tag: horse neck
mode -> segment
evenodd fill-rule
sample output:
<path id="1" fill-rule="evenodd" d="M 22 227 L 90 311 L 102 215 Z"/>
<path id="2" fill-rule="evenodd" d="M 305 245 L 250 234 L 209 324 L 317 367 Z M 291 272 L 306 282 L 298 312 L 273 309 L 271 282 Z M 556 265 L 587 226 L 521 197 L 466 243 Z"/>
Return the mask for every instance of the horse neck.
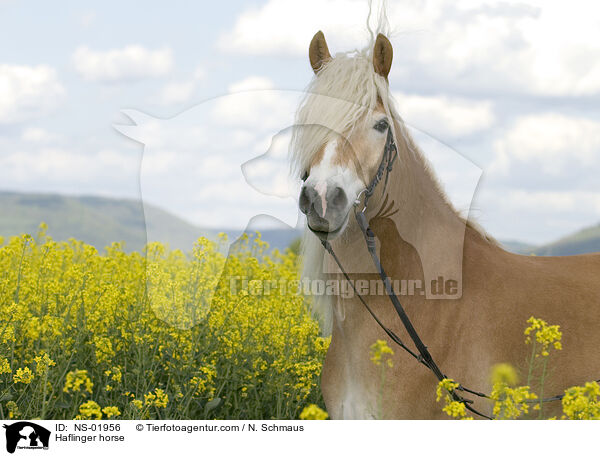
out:
<path id="1" fill-rule="evenodd" d="M 398 135 L 398 156 L 391 173 L 387 190 L 382 188 L 379 195 L 380 207 L 387 193 L 388 201 L 393 201 L 399 214 L 392 217 L 399 230 L 402 237 L 408 241 L 423 237 L 437 244 L 440 234 L 453 230 L 457 227 L 461 227 L 460 231 L 464 236 L 464 222 L 455 211 L 443 192 L 437 180 L 430 169 L 422 153 L 407 132 L 406 135 Z M 396 131 L 401 131 L 397 126 Z"/>

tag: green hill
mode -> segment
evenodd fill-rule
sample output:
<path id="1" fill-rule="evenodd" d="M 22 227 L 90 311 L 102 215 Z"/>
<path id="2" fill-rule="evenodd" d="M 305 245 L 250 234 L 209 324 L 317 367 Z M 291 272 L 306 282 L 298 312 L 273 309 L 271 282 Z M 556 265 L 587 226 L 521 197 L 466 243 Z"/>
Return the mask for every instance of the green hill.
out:
<path id="1" fill-rule="evenodd" d="M 600 224 L 583 229 L 571 235 L 562 238 L 558 240 L 544 245 L 538 246 L 516 241 L 500 241 L 504 248 L 514 253 L 527 255 L 534 254 L 540 256 L 564 256 L 588 253 L 600 252 Z"/>
<path id="2" fill-rule="evenodd" d="M 100 249 L 116 241 L 124 241 L 128 251 L 141 249 L 146 242 L 146 227 L 142 203 L 134 200 L 105 198 L 92 196 L 67 196 L 52 194 L 35 194 L 0 192 L 0 235 L 7 237 L 26 232 L 35 234 L 41 221 L 48 225 L 48 233 L 56 240 L 60 241 L 75 238 L 95 246 Z M 153 225 L 149 227 L 157 237 L 174 248 L 188 248 L 201 233 L 200 229 L 177 217 L 156 207 L 146 205 L 146 211 L 150 212 L 148 219 Z"/>
<path id="3" fill-rule="evenodd" d="M 531 254 L 536 247 L 536 246 L 524 242 L 513 240 L 502 240 L 500 242 L 504 249 L 510 252 L 515 253 L 527 255 L 525 254 Z"/>
<path id="4" fill-rule="evenodd" d="M 202 235 L 215 239 L 217 232 L 229 230 L 207 230 L 196 226 L 160 208 L 150 205 L 143 206 L 141 201 L 126 199 L 117 199 L 93 196 L 68 196 L 53 194 L 34 194 L 10 192 L 0 192 L 0 235 L 6 238 L 23 233 L 35 235 L 41 222 L 48 224 L 48 234 L 58 241 L 74 238 L 95 246 L 100 252 L 106 246 L 116 241 L 124 241 L 126 251 L 140 250 L 147 242 L 147 233 L 151 233 L 152 240 L 159 240 L 174 249 L 190 250 L 195 240 Z M 283 249 L 291 244 L 300 234 L 295 230 L 286 229 L 261 230 L 262 238 L 275 248 Z"/>
<path id="5" fill-rule="evenodd" d="M 583 229 L 571 235 L 567 236 L 549 244 L 533 249 L 532 253 L 543 256 L 561 256 L 596 252 L 600 252 L 600 224 L 595 226 Z"/>

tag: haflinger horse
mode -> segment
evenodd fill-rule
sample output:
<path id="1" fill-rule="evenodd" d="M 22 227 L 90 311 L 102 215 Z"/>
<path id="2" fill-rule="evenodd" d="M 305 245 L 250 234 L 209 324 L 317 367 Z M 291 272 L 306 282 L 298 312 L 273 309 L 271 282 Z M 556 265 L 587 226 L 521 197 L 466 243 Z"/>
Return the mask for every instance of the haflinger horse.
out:
<path id="1" fill-rule="evenodd" d="M 509 363 L 523 370 L 531 347 L 524 344 L 524 330 L 531 315 L 561 326 L 563 349 L 552 354 L 551 371 L 543 389 L 549 395 L 561 394 L 567 388 L 600 378 L 600 254 L 554 257 L 523 256 L 507 252 L 475 223 L 461 217 L 451 205 L 394 107 L 387 78 L 392 64 L 392 45 L 380 32 L 365 50 L 331 55 L 322 32 L 317 32 L 309 46 L 309 59 L 315 75 L 298 110 L 291 151 L 292 167 L 304 179 L 299 199 L 300 210 L 306 215 L 307 225 L 304 235 L 304 279 L 334 278 L 344 281 L 341 271 L 321 243 L 326 239 L 352 281 L 372 284 L 379 278 L 354 212 L 364 210 L 365 219 L 375 236 L 378 256 L 391 282 L 410 279 L 424 289 L 399 294 L 399 298 L 413 326 L 444 374 L 473 390 L 490 393 L 490 370 L 496 363 Z M 434 397 L 438 380 L 433 373 L 403 350 L 398 348 L 355 295 L 314 296 L 315 307 L 333 336 L 322 370 L 321 388 L 329 415 L 335 419 L 434 419 L 447 417 Z M 360 293 L 378 319 L 408 345 L 412 343 L 387 294 L 369 289 Z M 369 347 L 380 338 L 396 350 L 382 384 L 379 368 L 370 359 Z M 386 151 L 396 156 L 386 164 L 384 174 L 371 192 L 364 191 L 382 169 Z M 470 397 L 477 409 L 491 415 L 492 405 L 488 399 Z M 549 416 L 560 414 L 559 401 L 543 405 Z M 369 204 L 365 206 L 366 193 L 370 192 Z"/>

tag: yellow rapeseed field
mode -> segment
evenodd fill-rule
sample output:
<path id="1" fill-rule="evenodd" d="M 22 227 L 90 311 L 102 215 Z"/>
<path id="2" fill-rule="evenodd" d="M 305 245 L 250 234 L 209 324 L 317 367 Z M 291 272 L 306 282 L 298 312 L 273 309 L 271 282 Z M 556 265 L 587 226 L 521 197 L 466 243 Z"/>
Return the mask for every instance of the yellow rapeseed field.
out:
<path id="1" fill-rule="evenodd" d="M 0 419 L 144 418 L 195 419 L 213 418 L 236 419 L 297 418 L 308 404 L 323 405 L 318 380 L 329 340 L 319 336 L 319 328 L 302 296 L 291 287 L 270 287 L 267 292 L 253 292 L 252 288 L 267 282 L 293 284 L 298 275 L 298 257 L 291 251 L 265 253 L 267 245 L 259 237 L 245 238 L 235 253 L 226 258 L 216 244 L 201 237 L 190 254 L 169 250 L 161 244 L 150 244 L 143 253 L 126 253 L 118 242 L 101 252 L 79 241 L 56 242 L 46 235 L 43 224 L 37 236 L 22 235 L 0 243 Z"/>
<path id="2" fill-rule="evenodd" d="M 217 244 L 201 237 L 189 254 L 170 250 L 158 243 L 149 244 L 143 252 L 126 253 L 118 242 L 101 252 L 79 241 L 55 242 L 47 234 L 43 223 L 37 236 L 23 235 L 0 241 L 0 419 L 288 419 L 326 419 L 319 383 L 322 363 L 330 341 L 320 336 L 319 326 L 298 288 L 299 259 L 292 250 L 267 252 L 267 247 L 258 234 L 251 239 L 247 235 L 227 257 L 221 252 L 225 239 Z M 544 417 L 542 403 L 530 387 L 534 384 L 542 393 L 551 351 L 562 349 L 560 328 L 532 316 L 524 333 L 532 350 L 526 384 L 517 387 L 518 377 L 513 367 L 507 364 L 495 365 L 491 378 L 494 419 L 506 419 Z M 563 419 L 600 419 L 600 384 L 593 382 L 567 389 L 562 399 Z M 464 404 L 453 400 L 449 393 L 460 384 L 446 378 L 432 394 L 444 400 L 443 411 L 452 418 L 469 418 Z M 371 361 L 379 367 L 382 385 L 394 351 L 381 339 L 370 346 Z M 378 400 L 381 413 L 385 398 Z"/>

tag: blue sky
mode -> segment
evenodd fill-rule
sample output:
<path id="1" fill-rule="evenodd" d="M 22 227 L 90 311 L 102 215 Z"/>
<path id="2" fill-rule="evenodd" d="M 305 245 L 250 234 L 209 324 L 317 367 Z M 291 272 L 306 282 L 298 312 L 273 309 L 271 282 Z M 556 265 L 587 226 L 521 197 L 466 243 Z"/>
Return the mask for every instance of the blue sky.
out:
<path id="1" fill-rule="evenodd" d="M 201 2 L 59 2 L 0 0 L 0 189 L 141 198 L 171 210 L 196 223 L 239 225 L 240 214 L 227 218 L 236 207 L 227 194 L 234 186 L 201 187 L 191 169 L 206 169 L 200 157 L 211 158 L 215 164 L 240 164 L 271 149 L 273 136 L 290 123 L 286 118 L 312 75 L 306 53 L 312 34 L 322 28 L 333 53 L 364 46 L 367 38 L 364 24 L 367 12 L 366 1 L 343 0 L 295 2 L 288 0 Z M 448 157 L 458 151 L 483 172 L 472 208 L 472 215 L 497 238 L 543 243 L 600 220 L 600 10 L 592 2 L 524 1 L 409 1 L 388 1 L 394 57 L 390 81 L 400 113 L 408 124 L 447 144 Z M 120 111 L 129 108 L 162 119 L 206 119 L 209 106 L 232 116 L 210 116 L 212 142 L 187 155 L 170 147 L 156 151 L 163 159 L 150 168 L 141 164 L 143 146 L 116 132 L 112 124 L 130 122 Z M 433 156 L 443 154 L 441 143 L 433 146 L 422 140 L 450 191 L 474 172 L 458 157 L 448 166 Z M 228 157 L 222 142 L 233 137 L 244 154 Z M 208 217 L 195 193 L 204 193 L 214 206 L 214 217 Z M 292 200 L 293 187 L 286 203 L 274 200 L 266 212 L 276 214 Z M 262 200 L 237 205 L 256 211 Z M 170 152 L 179 159 L 179 167 L 164 161 Z M 234 95 L 254 90 L 253 96 Z"/>

